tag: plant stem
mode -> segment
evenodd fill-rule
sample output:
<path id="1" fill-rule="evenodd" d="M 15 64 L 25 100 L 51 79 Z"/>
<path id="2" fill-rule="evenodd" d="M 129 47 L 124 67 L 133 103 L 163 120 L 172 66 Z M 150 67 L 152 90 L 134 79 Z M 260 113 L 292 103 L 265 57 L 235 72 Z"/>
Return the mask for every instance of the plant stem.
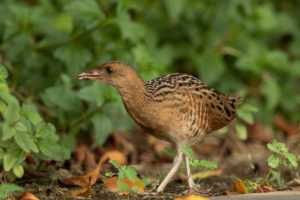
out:
<path id="1" fill-rule="evenodd" d="M 269 177 L 273 169 L 270 167 L 270 168 L 267 175 L 264 179 L 264 183 L 265 182 L 269 180 Z"/>

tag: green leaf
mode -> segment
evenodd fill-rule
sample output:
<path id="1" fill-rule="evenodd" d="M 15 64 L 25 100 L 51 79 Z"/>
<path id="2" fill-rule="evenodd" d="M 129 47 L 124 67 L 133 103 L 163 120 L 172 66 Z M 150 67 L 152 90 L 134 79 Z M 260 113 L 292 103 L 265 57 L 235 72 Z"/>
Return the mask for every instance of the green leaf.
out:
<path id="1" fill-rule="evenodd" d="M 268 149 L 276 153 L 280 153 L 279 152 L 277 149 L 276 144 L 276 140 L 274 140 L 273 143 L 268 143 L 267 146 Z"/>
<path id="2" fill-rule="evenodd" d="M 6 79 L 8 77 L 8 73 L 7 70 L 4 65 L 0 64 L 0 79 Z"/>
<path id="3" fill-rule="evenodd" d="M 133 42 L 136 43 L 144 36 L 146 36 L 148 31 L 146 27 L 142 24 L 130 19 L 130 15 L 128 9 L 123 3 L 119 3 L 117 6 L 116 12 L 117 16 L 111 21 L 116 24 L 119 28 L 123 39 L 128 39 Z"/>
<path id="4" fill-rule="evenodd" d="M 38 147 L 39 147 L 41 152 L 45 155 L 54 160 L 59 161 L 63 161 L 70 158 L 70 151 L 66 148 L 53 142 L 45 140 L 42 140 L 38 142 Z"/>
<path id="5" fill-rule="evenodd" d="M 194 155 L 193 151 L 190 147 L 186 146 L 184 148 L 183 146 L 181 150 L 182 152 L 182 153 L 186 155 L 192 160 L 193 160 L 195 156 Z"/>
<path id="6" fill-rule="evenodd" d="M 247 130 L 245 126 L 240 124 L 236 124 L 235 127 L 237 135 L 238 138 L 242 140 L 246 140 L 247 138 Z"/>
<path id="7" fill-rule="evenodd" d="M 243 120 L 244 121 L 250 124 L 253 124 L 254 120 L 253 114 L 251 113 L 259 111 L 258 110 L 257 108 L 249 104 L 242 104 L 242 105 L 238 107 L 237 112 L 237 116 Z"/>
<path id="8" fill-rule="evenodd" d="M 117 162 L 119 161 L 113 160 L 109 160 L 110 165 L 111 164 L 116 168 L 120 170 L 121 165 Z"/>
<path id="9" fill-rule="evenodd" d="M 36 153 L 39 151 L 35 143 L 31 134 L 32 133 L 21 131 L 17 131 L 14 137 L 16 142 L 20 148 L 24 150 L 25 152 L 30 153 L 32 151 Z"/>
<path id="10" fill-rule="evenodd" d="M 268 158 L 268 165 L 272 168 L 274 169 L 278 167 L 279 163 L 279 159 L 280 161 L 279 157 L 272 155 Z"/>
<path id="11" fill-rule="evenodd" d="M 68 71 L 70 75 L 74 75 L 78 74 L 83 71 L 85 65 L 92 60 L 92 54 L 89 49 L 85 46 L 79 43 L 70 43 L 70 44 L 62 46 L 62 47 L 56 49 L 54 53 L 54 57 L 64 62 L 67 67 Z"/>
<path id="12" fill-rule="evenodd" d="M 2 129 L 2 140 L 6 140 L 9 139 L 15 135 L 16 131 L 15 127 L 10 126 L 10 125 L 7 121 L 3 124 Z"/>
<path id="13" fill-rule="evenodd" d="M 45 91 L 42 95 L 42 98 L 44 102 L 49 105 L 55 105 L 64 110 L 67 111 L 79 112 L 81 107 L 81 103 L 77 96 L 75 92 L 69 88 L 67 88 L 63 86 L 53 86 L 55 87 L 47 88 Z"/>
<path id="14" fill-rule="evenodd" d="M 138 179 L 136 170 L 132 167 L 126 167 L 126 169 L 122 170 L 121 169 L 121 173 L 124 173 L 123 176 L 119 175 L 121 176 L 119 177 L 126 177 L 134 183 L 136 183 L 134 182 Z"/>
<path id="15" fill-rule="evenodd" d="M 147 65 L 152 62 L 152 57 L 149 51 L 148 50 L 143 44 L 139 43 L 137 46 L 132 49 L 132 52 L 134 56 L 136 62 L 140 64 Z"/>
<path id="16" fill-rule="evenodd" d="M 22 189 L 22 188 L 15 184 L 11 183 L 7 183 L 5 184 L 1 184 L 0 187 L 0 199 L 6 199 L 7 195 L 14 192 L 19 191 L 23 190 Z"/>
<path id="17" fill-rule="evenodd" d="M 37 138 L 43 140 L 47 140 L 53 142 L 57 142 L 59 140 L 59 136 L 56 133 L 56 131 L 55 126 L 50 123 L 41 122 L 36 125 L 36 131 L 35 138 Z"/>
<path id="18" fill-rule="evenodd" d="M 78 95 L 80 99 L 82 99 L 86 101 L 95 103 L 97 106 L 101 106 L 103 104 L 104 100 L 104 95 L 99 84 L 100 83 L 94 82 L 93 84 L 82 88 L 78 91 Z"/>
<path id="19" fill-rule="evenodd" d="M 209 85 L 213 84 L 219 80 L 219 79 L 225 71 L 225 69 L 223 61 L 222 61 L 220 56 L 213 52 L 207 51 L 208 52 L 204 52 L 204 54 L 200 55 L 195 55 L 194 58 L 196 67 L 198 74 L 198 75 L 203 82 Z"/>
<path id="20" fill-rule="evenodd" d="M 27 131 L 27 127 L 20 121 L 18 121 L 14 126 L 17 131 L 26 132 Z"/>
<path id="21" fill-rule="evenodd" d="M 263 83 L 260 88 L 261 93 L 263 94 L 266 99 L 267 106 L 266 106 L 268 110 L 272 110 L 278 105 L 280 98 L 281 93 L 279 83 L 274 80 L 270 80 Z"/>
<path id="22" fill-rule="evenodd" d="M 87 28 L 91 27 L 98 23 L 105 18 L 104 17 L 104 16 L 99 6 L 95 0 L 74 0 L 67 4 L 68 5 L 64 8 L 70 15 L 74 17 L 74 19 L 80 23 L 80 25 L 81 25 Z"/>
<path id="23" fill-rule="evenodd" d="M 208 169 L 213 169 L 218 168 L 218 164 L 214 162 L 210 161 L 209 161 L 202 159 L 199 164 L 199 166 L 201 166 Z"/>
<path id="24" fill-rule="evenodd" d="M 267 52 L 266 57 L 265 55 L 265 60 L 267 64 L 276 69 L 281 69 L 285 70 L 288 66 L 288 62 L 287 53 L 286 55 L 283 51 L 275 50 L 273 51 L 271 51 Z"/>
<path id="25" fill-rule="evenodd" d="M 13 172 L 16 176 L 16 177 L 20 178 L 23 177 L 24 173 L 24 169 L 22 165 L 15 165 L 13 168 Z"/>
<path id="26" fill-rule="evenodd" d="M 294 154 L 288 152 L 284 152 L 283 155 L 287 158 L 289 162 L 289 166 L 292 168 L 296 169 L 298 167 L 297 158 Z"/>
<path id="27" fill-rule="evenodd" d="M 71 32 L 73 28 L 73 24 L 72 17 L 66 13 L 59 13 L 61 14 L 57 14 L 52 21 L 52 25 L 54 29 L 59 31 L 69 33 Z"/>
<path id="28" fill-rule="evenodd" d="M 13 123 L 17 121 L 18 119 L 19 121 L 20 116 L 19 111 L 20 113 L 20 108 L 17 104 L 13 103 L 9 103 L 5 112 L 5 116 L 4 116 L 8 123 Z"/>
<path id="29" fill-rule="evenodd" d="M 175 157 L 176 156 L 176 152 L 173 150 L 166 147 L 165 147 L 163 151 L 163 153 L 171 157 Z"/>
<path id="30" fill-rule="evenodd" d="M 166 5 L 167 10 L 169 15 L 171 19 L 171 21 L 175 22 L 176 23 L 179 19 L 184 10 L 184 8 L 185 0 L 165 0 L 164 2 Z"/>
<path id="31" fill-rule="evenodd" d="M 17 159 L 16 157 L 15 157 L 11 154 L 5 154 L 3 158 L 3 162 L 4 170 L 6 171 L 10 171 L 14 165 Z"/>
<path id="32" fill-rule="evenodd" d="M 150 183 L 150 179 L 148 178 L 142 178 L 144 179 L 140 179 L 142 180 L 138 183 L 143 185 L 146 186 Z"/>
<path id="33" fill-rule="evenodd" d="M 271 170 L 272 177 L 273 176 L 276 180 L 276 185 L 279 186 L 281 185 L 281 176 L 280 172 L 277 172 L 273 170 Z"/>
<path id="34" fill-rule="evenodd" d="M 94 133 L 93 133 L 96 140 L 98 144 L 99 145 L 103 145 L 111 132 L 113 130 L 113 126 L 112 122 L 108 116 L 103 113 L 98 113 L 91 119 L 94 127 Z"/>
<path id="35" fill-rule="evenodd" d="M 0 92 L 0 96 L 6 103 L 10 105 L 10 104 L 14 104 L 19 107 L 19 102 L 17 98 L 9 93 L 8 90 L 7 86 L 5 87 L 0 88 L 3 90 L 1 91 Z"/>
<path id="36" fill-rule="evenodd" d="M 116 175 L 117 174 L 112 172 L 108 172 L 104 174 L 106 175 L 105 176 L 111 177 Z"/>
<path id="37" fill-rule="evenodd" d="M 22 111 L 21 111 L 28 120 L 32 122 L 32 123 L 36 125 L 38 123 L 42 121 L 43 121 L 43 120 L 38 111 L 34 105 L 35 104 L 23 104 L 22 107 Z"/>

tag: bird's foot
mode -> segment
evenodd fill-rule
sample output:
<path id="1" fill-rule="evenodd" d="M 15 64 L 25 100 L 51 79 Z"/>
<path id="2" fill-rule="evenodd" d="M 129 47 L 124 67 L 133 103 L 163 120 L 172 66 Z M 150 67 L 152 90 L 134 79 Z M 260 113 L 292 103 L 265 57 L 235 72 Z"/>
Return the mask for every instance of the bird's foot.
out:
<path id="1" fill-rule="evenodd" d="M 188 194 L 199 193 L 200 191 L 200 185 L 198 185 L 193 182 L 191 183 L 189 183 L 189 189 L 183 192 L 184 194 Z"/>

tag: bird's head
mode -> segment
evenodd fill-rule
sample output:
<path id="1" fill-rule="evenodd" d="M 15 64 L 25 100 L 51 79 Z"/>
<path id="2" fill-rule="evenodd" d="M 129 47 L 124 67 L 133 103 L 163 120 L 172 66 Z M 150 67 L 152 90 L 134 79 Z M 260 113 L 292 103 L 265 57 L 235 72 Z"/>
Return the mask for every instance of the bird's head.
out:
<path id="1" fill-rule="evenodd" d="M 119 87 L 125 86 L 134 81 L 138 78 L 139 79 L 140 79 L 138 74 L 137 73 L 132 67 L 127 64 L 122 62 L 112 61 L 113 62 L 108 62 L 101 65 L 95 68 L 79 74 L 78 77 L 79 80 L 94 80 L 110 84 L 118 88 Z"/>

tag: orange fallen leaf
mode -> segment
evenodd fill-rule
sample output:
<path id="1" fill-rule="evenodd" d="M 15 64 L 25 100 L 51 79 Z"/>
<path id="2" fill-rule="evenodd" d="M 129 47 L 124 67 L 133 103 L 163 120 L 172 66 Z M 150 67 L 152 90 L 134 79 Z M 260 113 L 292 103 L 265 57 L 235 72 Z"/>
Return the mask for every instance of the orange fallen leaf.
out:
<path id="1" fill-rule="evenodd" d="M 271 186 L 267 185 L 264 181 L 257 189 L 252 192 L 255 193 L 265 193 L 270 192 L 274 192 L 277 190 L 274 190 Z"/>
<path id="2" fill-rule="evenodd" d="M 31 193 L 27 192 L 24 193 L 15 199 L 18 200 L 38 200 L 40 199 Z"/>
<path id="3" fill-rule="evenodd" d="M 112 160 L 116 160 L 120 165 L 126 165 L 127 163 L 127 158 L 122 152 L 118 151 L 108 151 L 110 152 L 106 152 L 101 158 L 102 161 L 103 159 L 103 162 L 107 160 L 108 159 Z"/>
<path id="4" fill-rule="evenodd" d="M 198 195 L 189 195 L 181 198 L 176 198 L 173 200 L 210 200 L 202 196 Z"/>
<path id="5" fill-rule="evenodd" d="M 243 185 L 242 181 L 236 181 L 234 184 L 233 192 L 234 190 L 234 192 L 238 192 L 242 194 L 248 194 L 248 191 L 244 184 Z"/>
<path id="6" fill-rule="evenodd" d="M 102 163 L 106 161 L 107 159 L 116 160 L 122 165 L 126 164 L 127 163 L 127 159 L 125 156 L 125 155 L 118 151 L 109 151 L 102 156 L 95 169 L 91 172 L 85 175 L 77 177 L 67 178 L 61 178 L 60 180 L 63 184 L 68 185 L 74 185 L 86 187 L 88 186 L 90 177 L 91 177 L 91 184 L 93 185 L 98 179 L 99 173 Z"/>
<path id="7" fill-rule="evenodd" d="M 115 177 L 112 177 L 104 181 L 103 186 L 107 188 L 109 190 L 114 192 L 118 192 L 119 190 L 117 186 L 118 177 L 117 176 L 113 176 Z M 140 184 L 140 179 L 137 179 L 134 184 L 129 178 L 126 177 L 125 180 L 125 182 L 131 190 L 133 188 L 133 186 L 137 186 L 140 190 L 140 192 L 144 192 L 144 185 L 142 184 Z M 125 192 L 119 192 L 120 194 L 124 194 L 128 195 L 129 193 L 129 191 Z"/>
<path id="8" fill-rule="evenodd" d="M 92 184 L 91 183 L 91 178 L 90 181 L 87 187 L 83 188 L 79 190 L 74 191 L 71 193 L 64 196 L 68 198 L 78 196 L 88 197 L 92 195 L 92 191 L 91 188 Z"/>
<path id="9" fill-rule="evenodd" d="M 296 191 L 300 191 L 300 186 L 295 186 L 297 187 L 291 187 L 292 190 Z"/>

